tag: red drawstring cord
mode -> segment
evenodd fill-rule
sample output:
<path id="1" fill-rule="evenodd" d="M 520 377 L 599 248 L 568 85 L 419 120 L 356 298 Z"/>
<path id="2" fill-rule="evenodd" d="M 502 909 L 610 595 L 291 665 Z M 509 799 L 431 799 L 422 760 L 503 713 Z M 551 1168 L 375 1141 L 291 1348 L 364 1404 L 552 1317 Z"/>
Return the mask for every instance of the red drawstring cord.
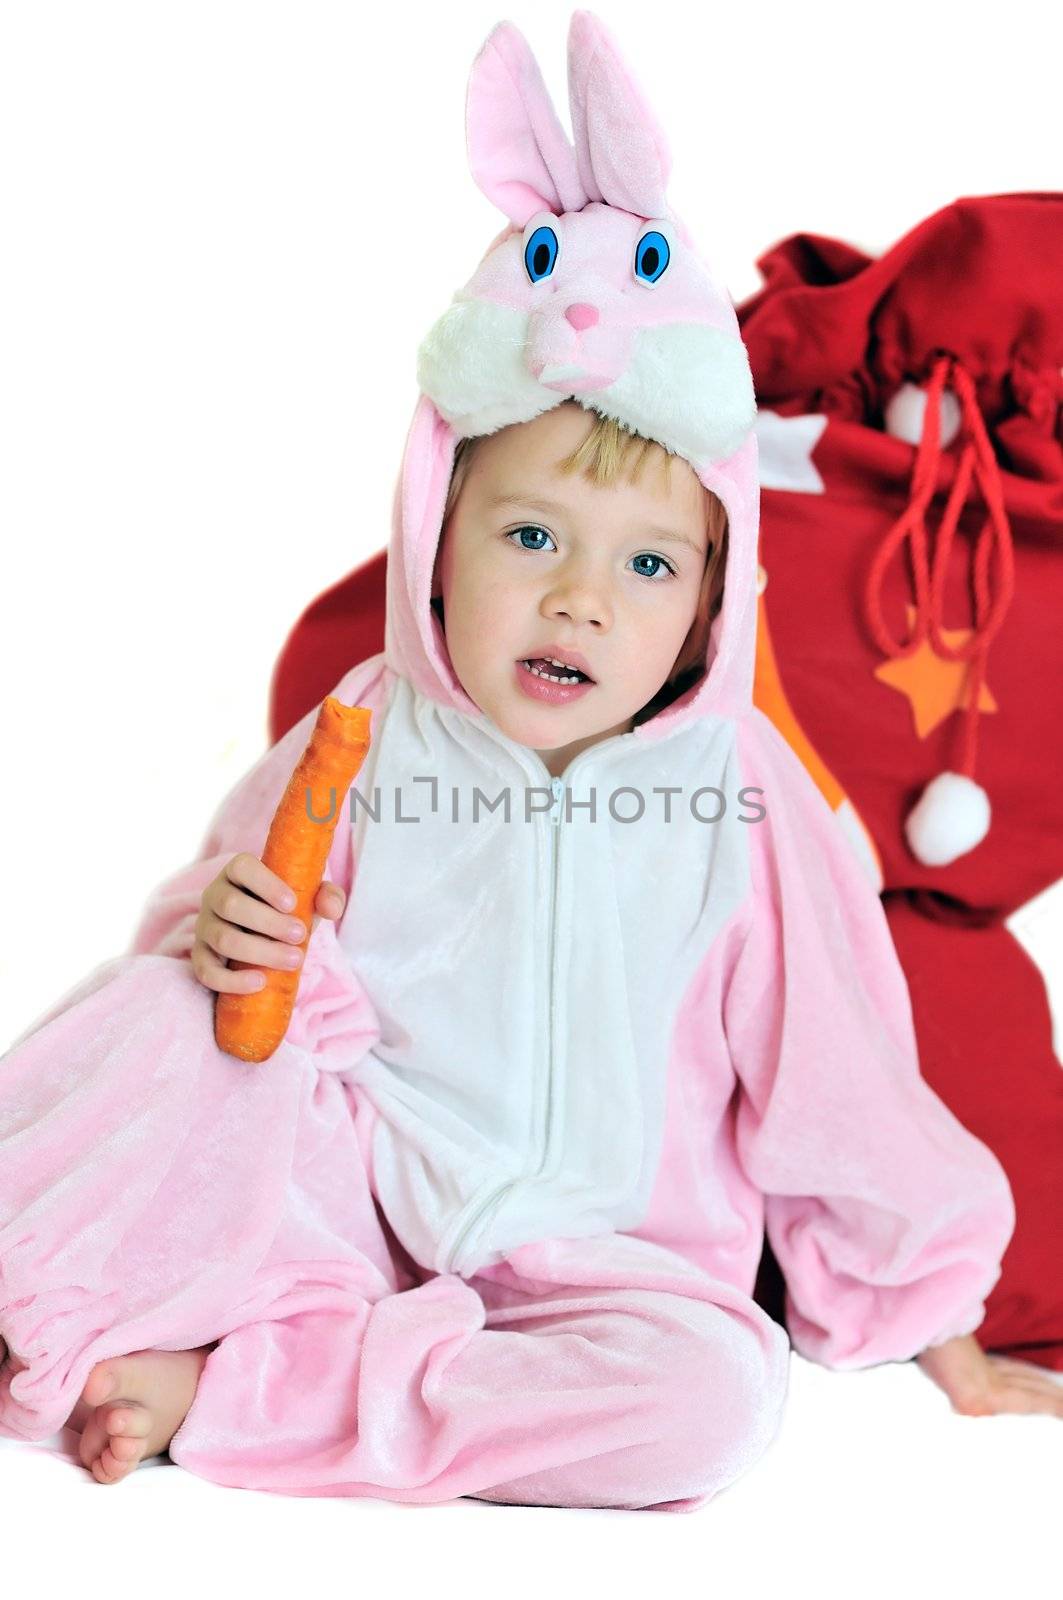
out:
<path id="1" fill-rule="evenodd" d="M 973 382 L 959 358 L 944 353 L 936 358 L 929 381 L 922 433 L 913 472 L 909 504 L 881 542 L 868 574 L 864 596 L 867 619 L 875 639 L 885 656 L 908 656 L 929 637 L 934 652 L 942 659 L 972 661 L 959 772 L 973 779 L 980 696 L 991 641 L 999 630 L 1014 593 L 1014 567 L 1012 537 L 996 458 L 979 409 Z M 975 625 L 968 643 L 953 649 L 941 637 L 945 579 L 953 537 L 975 472 L 989 515 L 979 535 L 974 554 Z M 959 397 L 967 436 L 939 528 L 932 569 L 928 565 L 925 513 L 935 491 L 940 451 L 940 399 L 947 380 Z M 896 548 L 907 536 L 911 542 L 911 561 L 917 611 L 911 637 L 903 645 L 894 640 L 886 626 L 880 605 L 883 575 Z M 999 568 L 999 593 L 990 603 L 989 564 L 995 545 Z"/>

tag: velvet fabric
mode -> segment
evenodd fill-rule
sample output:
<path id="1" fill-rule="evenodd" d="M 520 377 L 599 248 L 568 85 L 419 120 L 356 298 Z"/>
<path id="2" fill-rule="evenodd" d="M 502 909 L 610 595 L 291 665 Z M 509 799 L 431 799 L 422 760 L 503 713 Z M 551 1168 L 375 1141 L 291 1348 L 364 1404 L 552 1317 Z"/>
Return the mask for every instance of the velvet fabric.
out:
<path id="1" fill-rule="evenodd" d="M 0 1431 L 31 1441 L 48 1437 L 68 1416 L 93 1363 L 136 1349 L 214 1345 L 170 1455 L 212 1481 L 302 1495 L 367 1495 L 430 1503 L 466 1494 L 513 1503 L 691 1510 L 733 1483 L 771 1443 L 786 1398 L 787 1335 L 752 1299 L 765 1226 L 786 1279 L 791 1336 L 805 1355 L 841 1368 L 899 1359 L 978 1325 L 1015 1217 L 1005 1173 L 920 1079 L 908 996 L 878 897 L 801 762 L 751 701 L 756 603 L 757 445 L 734 309 L 697 262 L 664 201 L 665 145 L 601 24 L 577 11 L 568 46 L 575 151 L 561 145 L 535 64 L 512 24 L 500 23 L 476 60 L 469 95 L 470 159 L 512 222 L 477 270 L 463 375 L 429 359 L 425 382 L 446 379 L 448 417 L 424 389 L 406 440 L 389 558 L 385 651 L 346 671 L 333 693 L 372 712 L 372 743 L 356 787 L 363 800 L 399 789 L 408 823 L 416 778 L 433 777 L 445 802 L 404 827 L 360 805 L 336 832 L 325 875 L 348 892 L 343 918 L 314 927 L 287 1038 L 260 1067 L 224 1055 L 213 1042 L 212 1000 L 187 963 L 202 891 L 238 850 L 256 853 L 317 715 L 315 706 L 245 776 L 218 809 L 197 860 L 153 891 L 130 950 L 87 975 L 0 1058 L 0 1332 L 12 1354 L 0 1375 Z M 575 392 L 680 448 L 729 512 L 727 584 L 698 682 L 641 726 L 581 751 L 532 816 L 448 814 L 453 792 L 543 786 L 544 762 L 493 726 L 457 682 L 429 590 L 459 430 L 520 420 Z M 579 291 L 646 325 L 606 337 L 584 386 L 546 354 L 565 272 L 527 310 L 511 304 L 523 259 L 515 233 L 543 207 L 569 202 L 557 225 L 575 255 Z M 647 217 L 666 225 L 679 262 L 674 289 L 626 291 Z M 667 351 L 726 391 L 718 411 L 658 383 Z M 501 310 L 537 360 L 507 397 L 495 351 Z M 605 799 L 625 787 L 648 802 L 634 823 Z M 493 346 L 477 365 L 478 328 Z M 730 802 L 713 818 L 715 786 Z"/>
<path id="2" fill-rule="evenodd" d="M 266 1067 L 250 1069 L 212 1046 L 212 1000 L 182 959 L 131 954 L 103 965 L 67 997 L 67 1008 L 2 1061 L 3 1228 L 0 1232 L 0 1330 L 13 1351 L 0 1379 L 0 1432 L 39 1441 L 63 1426 L 94 1363 L 138 1348 L 183 1349 L 214 1341 L 192 1408 L 169 1448 L 176 1463 L 217 1483 L 303 1495 L 363 1495 L 434 1504 L 467 1494 L 514 1503 L 690 1510 L 743 1471 L 773 1436 L 786 1387 L 787 1338 L 747 1297 L 667 1251 L 632 1237 L 534 1243 L 472 1281 L 424 1272 L 404 1254 L 374 1203 L 368 1169 L 374 1111 L 336 1066 L 355 1057 L 367 1037 L 365 1003 L 340 958 L 331 924 L 318 924 L 295 1028 Z"/>

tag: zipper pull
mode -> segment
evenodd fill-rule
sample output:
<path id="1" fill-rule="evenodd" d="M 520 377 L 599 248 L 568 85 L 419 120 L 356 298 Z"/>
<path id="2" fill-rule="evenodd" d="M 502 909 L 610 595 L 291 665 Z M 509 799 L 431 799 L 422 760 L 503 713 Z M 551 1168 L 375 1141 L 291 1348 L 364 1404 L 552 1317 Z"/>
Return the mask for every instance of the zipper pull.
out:
<path id="1" fill-rule="evenodd" d="M 561 808 L 564 792 L 564 786 L 560 778 L 554 777 L 551 781 L 551 788 L 553 796 L 553 806 L 551 820 L 554 825 L 560 824 L 561 818 Z"/>

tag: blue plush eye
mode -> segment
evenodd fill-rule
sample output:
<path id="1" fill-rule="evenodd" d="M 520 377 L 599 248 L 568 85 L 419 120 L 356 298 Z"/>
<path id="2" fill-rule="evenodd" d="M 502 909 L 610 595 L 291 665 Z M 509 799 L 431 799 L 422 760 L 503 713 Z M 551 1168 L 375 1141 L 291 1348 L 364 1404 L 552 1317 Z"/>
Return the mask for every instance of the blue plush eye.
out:
<path id="1" fill-rule="evenodd" d="M 655 283 L 667 268 L 670 257 L 670 246 L 664 234 L 656 230 L 651 230 L 640 238 L 636 247 L 635 260 L 635 276 L 646 283 Z"/>
<path id="2" fill-rule="evenodd" d="M 524 258 L 525 266 L 530 279 L 534 284 L 552 273 L 558 252 L 558 239 L 554 229 L 545 224 L 536 228 L 528 240 L 525 247 Z"/>

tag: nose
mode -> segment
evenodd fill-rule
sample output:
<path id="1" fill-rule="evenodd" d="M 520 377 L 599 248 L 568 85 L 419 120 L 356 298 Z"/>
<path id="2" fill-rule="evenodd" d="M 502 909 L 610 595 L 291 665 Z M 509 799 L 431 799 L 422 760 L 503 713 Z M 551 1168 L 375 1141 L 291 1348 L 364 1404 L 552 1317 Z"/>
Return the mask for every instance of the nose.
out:
<path id="1" fill-rule="evenodd" d="M 577 625 L 583 624 L 597 631 L 611 627 L 612 612 L 607 579 L 597 580 L 586 573 L 583 577 L 572 567 L 567 574 L 558 573 L 542 603 L 542 614 L 551 618 L 566 617 Z"/>
<path id="2" fill-rule="evenodd" d="M 585 303 L 574 303 L 567 307 L 565 313 L 566 318 L 574 328 L 581 331 L 586 328 L 596 325 L 599 320 L 599 311 L 595 306 Z"/>

